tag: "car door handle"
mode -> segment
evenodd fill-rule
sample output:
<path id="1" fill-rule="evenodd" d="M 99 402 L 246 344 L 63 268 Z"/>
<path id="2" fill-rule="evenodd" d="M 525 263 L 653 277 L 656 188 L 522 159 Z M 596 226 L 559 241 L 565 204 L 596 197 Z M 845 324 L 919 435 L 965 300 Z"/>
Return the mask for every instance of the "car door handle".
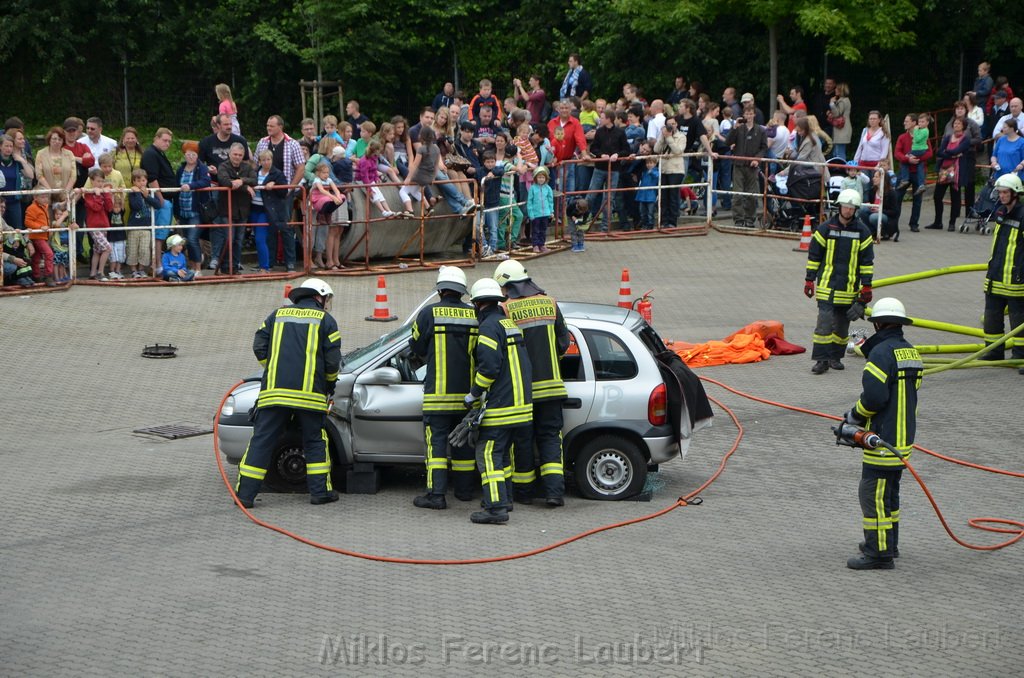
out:
<path id="1" fill-rule="evenodd" d="M 568 398 L 563 401 L 562 409 L 582 409 L 582 400 L 579 398 Z"/>

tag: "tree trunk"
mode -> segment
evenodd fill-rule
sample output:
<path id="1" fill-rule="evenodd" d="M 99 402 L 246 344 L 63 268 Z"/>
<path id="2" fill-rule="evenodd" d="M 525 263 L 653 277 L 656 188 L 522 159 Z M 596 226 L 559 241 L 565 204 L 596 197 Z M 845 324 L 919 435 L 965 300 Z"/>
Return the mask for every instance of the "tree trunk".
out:
<path id="1" fill-rule="evenodd" d="M 778 63 L 777 40 L 777 24 L 768 25 L 769 51 L 770 79 L 769 102 L 769 109 L 768 113 L 769 119 L 773 116 L 777 106 L 777 102 L 776 97 L 779 92 L 778 81 Z"/>

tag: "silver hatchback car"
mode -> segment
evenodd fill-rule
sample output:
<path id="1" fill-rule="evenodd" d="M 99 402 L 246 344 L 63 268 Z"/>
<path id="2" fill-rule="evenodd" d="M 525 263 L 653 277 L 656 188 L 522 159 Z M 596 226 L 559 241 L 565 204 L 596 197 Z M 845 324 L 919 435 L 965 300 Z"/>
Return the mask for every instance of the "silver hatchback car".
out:
<path id="1" fill-rule="evenodd" d="M 559 303 L 573 341 L 560 365 L 568 396 L 563 405 L 564 418 L 563 439 L 566 472 L 572 472 L 580 494 L 591 499 L 614 500 L 630 497 L 643 489 L 649 468 L 685 454 L 687 440 L 682 443 L 669 415 L 669 393 L 654 354 L 665 349 L 662 340 L 637 312 L 615 306 L 581 303 Z M 345 355 L 327 425 L 334 486 L 353 492 L 375 491 L 351 480 L 382 465 L 424 464 L 425 444 L 422 421 L 422 380 L 425 369 L 408 349 L 413 315 L 405 324 L 370 344 Z M 219 414 L 219 446 L 228 461 L 237 465 L 243 455 L 252 432 L 248 414 L 259 392 L 261 378 L 256 374 L 233 390 Z M 264 484 L 280 491 L 305 491 L 305 463 L 297 430 L 283 435 L 273 455 Z"/>

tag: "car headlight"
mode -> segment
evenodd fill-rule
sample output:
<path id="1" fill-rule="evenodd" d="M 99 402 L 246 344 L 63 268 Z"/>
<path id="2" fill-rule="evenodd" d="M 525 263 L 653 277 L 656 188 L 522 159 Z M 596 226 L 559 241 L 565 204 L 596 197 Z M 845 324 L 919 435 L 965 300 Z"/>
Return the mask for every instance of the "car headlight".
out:
<path id="1" fill-rule="evenodd" d="M 228 397 L 221 409 L 221 415 L 227 417 L 233 416 L 235 413 L 235 398 L 233 395 Z"/>

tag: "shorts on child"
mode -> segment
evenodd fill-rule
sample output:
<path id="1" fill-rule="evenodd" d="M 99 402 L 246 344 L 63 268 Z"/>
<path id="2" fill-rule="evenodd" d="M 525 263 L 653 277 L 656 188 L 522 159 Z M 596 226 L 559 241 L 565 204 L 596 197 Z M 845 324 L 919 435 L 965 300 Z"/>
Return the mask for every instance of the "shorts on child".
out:
<path id="1" fill-rule="evenodd" d="M 126 256 L 125 263 L 130 266 L 142 265 L 143 266 L 148 266 L 152 264 L 152 258 L 150 246 L 150 232 L 142 230 L 133 230 L 128 233 L 126 244 Z"/>
<path id="2" fill-rule="evenodd" d="M 115 242 L 110 242 L 111 252 L 109 259 L 110 263 L 124 263 L 126 259 L 126 241 L 113 241 Z"/>
<path id="3" fill-rule="evenodd" d="M 90 234 L 94 250 L 100 253 L 110 251 L 111 245 L 107 239 L 105 231 L 92 231 Z"/>
<path id="4" fill-rule="evenodd" d="M 54 265 L 63 266 L 69 266 L 69 258 L 67 249 L 62 250 L 58 250 L 54 249 Z"/>

